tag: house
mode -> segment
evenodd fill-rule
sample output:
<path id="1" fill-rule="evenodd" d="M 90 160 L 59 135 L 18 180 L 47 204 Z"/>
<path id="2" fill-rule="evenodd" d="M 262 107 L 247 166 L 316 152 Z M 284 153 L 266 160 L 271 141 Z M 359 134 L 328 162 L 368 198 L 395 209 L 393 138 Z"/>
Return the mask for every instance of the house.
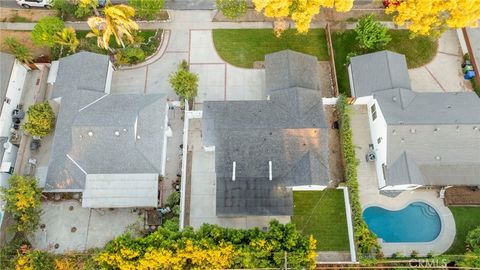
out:
<path id="1" fill-rule="evenodd" d="M 24 85 L 28 70 L 23 64 L 16 60 L 14 56 L 6 53 L 0 52 L 0 98 L 2 102 L 0 106 L 0 157 L 1 161 L 0 172 L 0 186 L 5 186 L 14 169 L 16 157 L 18 151 L 18 147 L 10 142 L 11 131 L 13 124 L 12 115 L 13 111 L 17 108 L 21 101 Z"/>
<path id="2" fill-rule="evenodd" d="M 328 152 L 328 130 L 324 115 L 319 78 L 319 66 L 315 57 L 287 50 L 267 55 L 265 59 L 267 100 L 229 101 L 207 101 L 203 103 L 202 128 L 204 149 L 215 152 L 216 194 L 216 215 L 225 217 L 242 216 L 292 216 L 293 201 L 292 190 L 299 189 L 323 189 L 329 185 Z"/>
<path id="3" fill-rule="evenodd" d="M 59 60 L 57 73 L 50 78 L 53 83 L 53 92 L 51 97 L 60 107 L 57 118 L 52 150 L 45 180 L 44 192 L 57 193 L 82 193 L 82 206 L 90 208 L 142 207 L 158 207 L 158 185 L 159 177 L 165 174 L 166 148 L 167 136 L 170 135 L 167 114 L 168 107 L 165 95 L 123 94 L 110 94 L 110 88 L 113 68 L 107 56 L 85 52 L 81 52 Z"/>
<path id="4" fill-rule="evenodd" d="M 379 188 L 383 190 L 410 190 L 423 186 L 480 186 L 480 100 L 474 92 L 445 93 L 417 92 L 411 90 L 405 56 L 387 51 L 383 51 L 351 58 L 349 71 L 352 94 L 355 104 L 364 104 L 368 106 L 369 121 L 373 155 L 375 160 Z"/>

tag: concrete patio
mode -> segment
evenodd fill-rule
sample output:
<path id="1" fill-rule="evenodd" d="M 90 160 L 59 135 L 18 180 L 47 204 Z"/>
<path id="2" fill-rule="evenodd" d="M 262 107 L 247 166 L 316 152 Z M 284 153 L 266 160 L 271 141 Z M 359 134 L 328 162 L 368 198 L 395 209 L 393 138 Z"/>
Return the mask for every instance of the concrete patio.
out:
<path id="1" fill-rule="evenodd" d="M 139 216 L 139 212 L 135 212 L 130 209 L 92 209 L 82 208 L 80 202 L 75 200 L 59 201 L 60 202 L 47 201 L 42 203 L 42 211 L 40 223 L 40 228 L 36 231 L 31 239 L 31 242 L 34 248 L 51 251 L 55 253 L 63 253 L 69 251 L 83 251 L 91 248 L 102 247 L 109 241 L 122 234 L 128 229 L 135 230 L 143 229 L 143 214 Z"/>
<path id="2" fill-rule="evenodd" d="M 374 162 L 365 162 L 365 155 L 371 142 L 369 130 L 367 107 L 366 105 L 352 105 L 351 123 L 353 134 L 353 141 L 355 145 L 356 157 L 359 161 L 358 170 L 358 176 L 360 200 L 363 209 L 372 206 L 380 206 L 386 209 L 395 211 L 402 209 L 411 203 L 420 201 L 427 203 L 435 209 L 439 215 L 442 223 L 441 231 L 438 237 L 433 241 L 424 243 L 387 243 L 381 242 L 382 251 L 386 256 L 390 256 L 394 253 L 399 252 L 408 257 L 413 250 L 418 252 L 420 256 L 425 256 L 431 252 L 437 255 L 442 253 L 448 250 L 454 240 L 456 231 L 454 218 L 449 208 L 444 205 L 443 200 L 438 197 L 438 190 L 432 189 L 419 189 L 412 191 L 404 191 L 395 197 L 391 197 L 380 194 L 378 187 L 377 176 Z"/>

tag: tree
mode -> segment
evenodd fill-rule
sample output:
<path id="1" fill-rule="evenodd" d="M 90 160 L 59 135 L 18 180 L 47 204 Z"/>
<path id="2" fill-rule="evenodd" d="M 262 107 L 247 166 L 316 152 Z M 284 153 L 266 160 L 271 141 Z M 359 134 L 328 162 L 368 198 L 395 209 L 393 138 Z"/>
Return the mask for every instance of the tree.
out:
<path id="1" fill-rule="evenodd" d="M 55 115 L 51 107 L 48 102 L 44 102 L 33 105 L 28 108 L 27 115 L 27 122 L 23 125 L 23 129 L 33 136 L 45 136 L 49 134 L 53 131 L 55 124 Z"/>
<path id="2" fill-rule="evenodd" d="M 92 31 L 86 35 L 89 37 L 96 37 L 98 46 L 105 49 L 111 49 L 109 43 L 113 34 L 117 44 L 125 48 L 123 37 L 125 36 L 130 42 L 134 42 L 134 37 L 133 35 L 134 31 L 138 30 L 138 24 L 132 19 L 135 15 L 135 11 L 133 8 L 126 5 L 113 5 L 108 1 L 107 4 L 103 11 L 104 17 L 97 16 L 89 18 L 87 22 Z"/>
<path id="3" fill-rule="evenodd" d="M 373 15 L 368 15 L 363 17 L 359 20 L 357 25 L 355 29 L 356 35 L 357 33 L 356 39 L 359 43 L 360 47 L 367 50 L 377 50 L 382 49 L 392 40 L 388 32 L 388 28 L 380 23 L 374 20 Z"/>
<path id="4" fill-rule="evenodd" d="M 344 12 L 348 11 L 352 8 L 354 0 L 298 0 L 294 1 L 290 0 L 253 0 L 257 12 L 262 12 L 267 17 L 275 18 L 277 22 L 275 32 L 278 37 L 285 29 L 289 25 L 283 22 L 288 18 L 291 18 L 295 23 L 296 28 L 299 33 L 305 33 L 309 31 L 311 21 L 314 15 L 318 14 L 320 10 L 320 7 L 324 7 L 331 8 L 335 7 L 338 12 Z"/>
<path id="5" fill-rule="evenodd" d="M 470 231 L 467 235 L 466 239 L 466 243 L 469 249 L 474 252 L 478 253 L 480 257 L 480 226 L 478 226 L 478 227 Z"/>
<path id="6" fill-rule="evenodd" d="M 128 0 L 128 4 L 135 9 L 136 13 L 139 18 L 149 20 L 153 20 L 163 7 L 164 5 L 164 0 Z"/>
<path id="7" fill-rule="evenodd" d="M 56 43 L 62 46 L 61 50 L 62 52 L 64 46 L 68 48 L 71 53 L 75 53 L 77 48 L 79 45 L 79 41 L 76 35 L 76 33 L 73 27 L 68 27 L 70 28 L 65 28 L 61 31 L 56 33 L 54 38 Z M 62 53 L 61 51 L 60 56 Z"/>
<path id="8" fill-rule="evenodd" d="M 184 60 L 179 66 L 177 71 L 170 74 L 169 77 L 169 81 L 172 87 L 178 96 L 179 95 L 182 99 L 189 100 L 193 98 L 197 95 L 198 85 L 198 75 L 194 73 L 189 72 L 185 66 L 186 61 Z"/>
<path id="9" fill-rule="evenodd" d="M 40 46 L 45 46 L 51 48 L 55 45 L 55 34 L 65 28 L 64 22 L 58 17 L 48 16 L 41 18 L 38 22 L 34 27 L 32 33 L 32 40 L 35 45 Z"/>
<path id="10" fill-rule="evenodd" d="M 33 57 L 30 51 L 22 44 L 18 42 L 15 38 L 11 37 L 7 37 L 6 39 L 5 37 L 4 43 L 8 48 L 9 51 L 21 62 L 26 64 L 33 63 Z"/>
<path id="11" fill-rule="evenodd" d="M 50 5 L 51 5 L 53 9 L 57 10 L 60 14 L 62 16 L 66 14 L 72 14 L 76 11 L 77 7 L 69 0 L 51 0 Z"/>
<path id="12" fill-rule="evenodd" d="M 230 18 L 237 18 L 242 16 L 246 13 L 248 8 L 246 0 L 216 0 L 216 6 L 222 13 L 225 17 Z"/>
<path id="13" fill-rule="evenodd" d="M 97 7 L 99 5 L 99 1 L 97 0 L 79 0 L 75 12 L 75 17 L 78 18 L 83 18 L 87 16 L 91 16 L 93 12 L 96 16 L 99 16 L 99 13 Z"/>
<path id="14" fill-rule="evenodd" d="M 407 27 L 413 34 L 438 36 L 448 28 L 477 27 L 480 16 L 480 0 L 430 0 L 426 1 L 410 0 L 398 0 L 396 4 L 391 4 L 386 10 L 387 14 L 397 13 L 393 21 L 398 25 Z"/>
<path id="15" fill-rule="evenodd" d="M 0 187 L 1 198 L 6 202 L 5 210 L 12 215 L 16 223 L 15 227 L 16 231 L 26 234 L 33 232 L 36 229 L 40 219 L 41 203 L 40 199 L 41 195 L 41 191 L 38 186 L 35 178 L 27 176 L 13 175 L 9 178 L 9 184 L 8 188 Z"/>

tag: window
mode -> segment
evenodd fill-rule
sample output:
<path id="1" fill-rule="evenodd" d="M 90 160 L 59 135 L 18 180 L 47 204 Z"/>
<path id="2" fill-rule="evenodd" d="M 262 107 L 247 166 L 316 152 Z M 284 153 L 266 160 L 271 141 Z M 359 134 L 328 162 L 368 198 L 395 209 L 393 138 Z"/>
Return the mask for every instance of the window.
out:
<path id="1" fill-rule="evenodd" d="M 374 103 L 371 107 L 372 120 L 373 120 L 374 122 L 377 117 L 376 109 L 376 105 Z"/>
<path id="2" fill-rule="evenodd" d="M 8 104 L 10 104 L 11 100 L 10 98 L 6 97 L 4 101 Z"/>
<path id="3" fill-rule="evenodd" d="M 380 144 L 382 142 L 383 138 L 382 137 L 378 137 L 377 140 L 377 144 Z"/>

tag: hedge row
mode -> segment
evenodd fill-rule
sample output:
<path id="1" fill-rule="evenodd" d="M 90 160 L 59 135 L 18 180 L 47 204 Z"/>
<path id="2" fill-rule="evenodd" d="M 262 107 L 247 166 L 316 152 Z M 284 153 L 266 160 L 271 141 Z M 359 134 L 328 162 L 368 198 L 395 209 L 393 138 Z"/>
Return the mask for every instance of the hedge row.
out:
<path id="1" fill-rule="evenodd" d="M 355 154 L 355 150 L 352 137 L 352 132 L 350 124 L 350 110 L 345 96 L 341 95 L 337 102 L 337 110 L 339 115 L 340 129 L 340 135 L 343 157 L 345 161 L 345 172 L 346 184 L 349 190 L 349 194 L 353 218 L 354 234 L 357 251 L 359 258 L 368 258 L 375 254 L 380 252 L 380 247 L 377 241 L 376 235 L 370 231 L 362 217 L 362 210 L 359 198 L 359 189 L 357 177 L 357 167 L 359 162 L 356 158 Z"/>

